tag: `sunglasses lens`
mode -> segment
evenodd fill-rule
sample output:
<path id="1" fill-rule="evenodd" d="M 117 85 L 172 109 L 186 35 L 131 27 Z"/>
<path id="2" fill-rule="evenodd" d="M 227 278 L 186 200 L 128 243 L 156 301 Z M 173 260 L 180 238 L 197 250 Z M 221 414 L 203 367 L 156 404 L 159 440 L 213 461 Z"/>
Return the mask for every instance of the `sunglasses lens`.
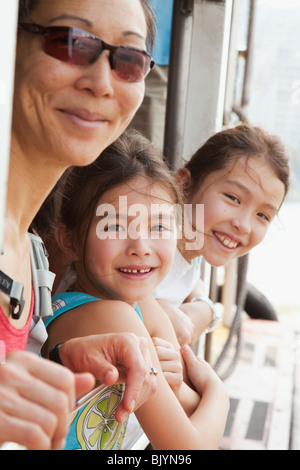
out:
<path id="1" fill-rule="evenodd" d="M 44 36 L 44 51 L 49 55 L 62 61 L 79 65 L 87 65 L 93 61 L 93 58 L 101 52 L 101 42 L 93 38 L 85 37 L 80 37 L 72 33 L 72 29 L 67 28 L 64 30 L 54 31 Z"/>
<path id="2" fill-rule="evenodd" d="M 45 53 L 59 60 L 77 65 L 86 65 L 91 64 L 97 60 L 103 49 L 110 49 L 110 61 L 111 67 L 119 78 L 125 81 L 132 83 L 142 81 L 150 69 L 151 58 L 147 54 L 133 48 L 127 47 L 116 47 L 105 44 L 101 40 L 75 28 L 59 27 L 50 29 L 43 35 L 43 48 Z"/>
<path id="3" fill-rule="evenodd" d="M 150 64 L 150 58 L 141 52 L 129 48 L 125 48 L 120 47 L 114 52 L 113 57 L 113 68 L 118 77 L 126 81 L 131 83 L 138 82 L 143 80 L 149 68 Z"/>

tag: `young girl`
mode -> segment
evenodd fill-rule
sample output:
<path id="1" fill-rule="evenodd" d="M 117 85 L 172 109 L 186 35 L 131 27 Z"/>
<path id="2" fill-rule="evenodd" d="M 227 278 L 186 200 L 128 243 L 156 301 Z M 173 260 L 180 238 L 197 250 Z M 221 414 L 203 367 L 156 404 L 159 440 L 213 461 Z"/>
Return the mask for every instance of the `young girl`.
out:
<path id="1" fill-rule="evenodd" d="M 223 385 L 209 365 L 194 356 L 187 347 L 182 348 L 182 353 L 193 389 L 182 382 L 175 395 L 165 379 L 151 337 L 159 337 L 179 347 L 171 323 L 161 308 L 140 312 L 138 302 L 150 295 L 171 267 L 176 246 L 176 209 L 180 200 L 174 180 L 160 157 L 146 138 L 134 133 L 126 133 L 114 144 L 104 151 L 96 162 L 88 167 L 76 169 L 68 176 L 61 208 L 61 224 L 56 231 L 59 244 L 72 258 L 77 276 L 71 292 L 57 295 L 54 299 L 54 316 L 47 322 L 49 339 L 43 354 L 48 355 L 51 349 L 57 352 L 57 345 L 69 339 L 93 334 L 113 332 L 132 332 L 145 337 L 149 346 L 153 368 L 151 372 L 157 374 L 157 392 L 135 413 L 154 449 L 216 449 L 223 434 L 228 408 L 228 399 Z M 122 386 L 108 388 L 78 413 L 71 428 L 67 444 L 67 448 L 104 449 L 121 448 L 125 425 L 118 424 L 115 419 L 114 410 L 122 395 Z"/>
<path id="2" fill-rule="evenodd" d="M 200 273 L 199 260 L 200 255 L 212 266 L 222 266 L 228 264 L 233 259 L 244 255 L 263 240 L 272 221 L 280 209 L 289 188 L 289 164 L 285 149 L 278 137 L 270 135 L 260 128 L 243 124 L 230 129 L 224 130 L 212 136 L 199 148 L 186 165 L 177 172 L 176 178 L 182 190 L 184 203 L 191 205 L 190 229 L 197 234 L 202 233 L 204 237 L 199 237 L 198 247 L 195 243 L 190 249 L 189 230 L 182 230 L 183 236 L 179 241 L 174 263 L 172 269 L 153 294 L 168 313 L 178 337 L 179 341 L 194 341 L 204 329 L 215 324 L 213 306 L 203 294 L 203 286 L 199 280 Z M 204 207 L 203 221 L 199 216 L 200 207 Z"/>

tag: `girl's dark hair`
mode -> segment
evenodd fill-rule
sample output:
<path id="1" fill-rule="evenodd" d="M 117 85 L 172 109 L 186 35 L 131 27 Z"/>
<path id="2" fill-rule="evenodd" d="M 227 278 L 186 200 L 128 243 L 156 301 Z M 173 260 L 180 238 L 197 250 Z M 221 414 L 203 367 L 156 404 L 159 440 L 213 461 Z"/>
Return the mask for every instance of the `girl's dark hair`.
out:
<path id="1" fill-rule="evenodd" d="M 69 172 L 63 187 L 59 221 L 72 231 L 76 241 L 85 240 L 100 197 L 109 190 L 126 183 L 130 186 L 130 181 L 137 177 L 143 176 L 150 179 L 149 184 L 159 184 L 168 191 L 174 204 L 181 204 L 181 194 L 177 187 L 175 180 L 161 154 L 149 140 L 134 130 L 126 130 L 120 138 L 103 151 L 96 161 L 85 167 L 75 167 Z"/>
<path id="2" fill-rule="evenodd" d="M 147 41 L 147 46 L 150 53 L 152 54 L 153 50 L 156 33 L 156 29 L 155 16 L 153 11 L 148 1 L 149 0 L 140 0 L 142 6 L 145 14 L 146 21 L 148 34 Z M 22 21 L 27 20 L 31 13 L 36 8 L 38 4 L 41 0 L 19 0 L 19 22 L 24 22 Z M 48 0 L 46 1 L 52 1 Z"/>
<path id="3" fill-rule="evenodd" d="M 283 183 L 285 187 L 285 196 L 289 188 L 290 171 L 289 166 L 289 159 L 284 145 L 278 136 L 272 135 L 258 127 L 253 127 L 247 124 L 242 124 L 232 128 L 220 131 L 209 138 L 194 154 L 184 167 L 190 171 L 192 182 L 189 190 L 192 195 L 201 185 L 206 177 L 212 172 L 217 171 L 230 166 L 236 162 L 240 157 L 246 157 L 247 160 L 252 157 L 258 157 L 264 159 L 271 167 L 277 176 Z"/>

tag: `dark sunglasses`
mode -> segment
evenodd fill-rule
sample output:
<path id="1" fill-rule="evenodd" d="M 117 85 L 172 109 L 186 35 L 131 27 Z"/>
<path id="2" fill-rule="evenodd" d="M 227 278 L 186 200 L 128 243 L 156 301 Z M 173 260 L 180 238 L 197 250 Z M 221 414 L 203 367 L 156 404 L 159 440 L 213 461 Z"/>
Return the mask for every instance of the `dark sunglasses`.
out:
<path id="1" fill-rule="evenodd" d="M 34 24 L 21 23 L 19 27 L 33 34 L 38 34 L 43 36 L 43 51 L 48 55 L 62 61 L 77 65 L 86 65 L 93 64 L 99 57 L 104 50 L 110 51 L 109 60 L 111 68 L 121 80 L 132 83 L 142 81 L 154 66 L 154 62 L 151 57 L 147 52 L 137 48 L 128 46 L 114 46 L 106 43 L 93 34 L 77 28 L 64 26 L 45 27 Z"/>

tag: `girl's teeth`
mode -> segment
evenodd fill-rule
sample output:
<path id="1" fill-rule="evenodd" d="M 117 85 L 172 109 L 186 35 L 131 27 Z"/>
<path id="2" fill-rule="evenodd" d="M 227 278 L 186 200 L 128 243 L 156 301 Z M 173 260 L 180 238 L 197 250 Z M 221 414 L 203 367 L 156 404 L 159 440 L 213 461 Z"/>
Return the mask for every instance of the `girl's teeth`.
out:
<path id="1" fill-rule="evenodd" d="M 225 246 L 229 248 L 236 248 L 238 246 L 238 242 L 235 242 L 231 241 L 228 239 L 221 235 L 217 235 L 217 237 L 223 244 Z"/>
<path id="2" fill-rule="evenodd" d="M 230 243 L 229 243 L 228 247 L 231 248 L 236 248 L 238 244 L 233 242 L 232 242 Z"/>
<path id="3" fill-rule="evenodd" d="M 132 269 L 120 268 L 120 271 L 126 273 L 146 273 L 150 272 L 151 268 L 138 270 L 136 269 Z"/>

